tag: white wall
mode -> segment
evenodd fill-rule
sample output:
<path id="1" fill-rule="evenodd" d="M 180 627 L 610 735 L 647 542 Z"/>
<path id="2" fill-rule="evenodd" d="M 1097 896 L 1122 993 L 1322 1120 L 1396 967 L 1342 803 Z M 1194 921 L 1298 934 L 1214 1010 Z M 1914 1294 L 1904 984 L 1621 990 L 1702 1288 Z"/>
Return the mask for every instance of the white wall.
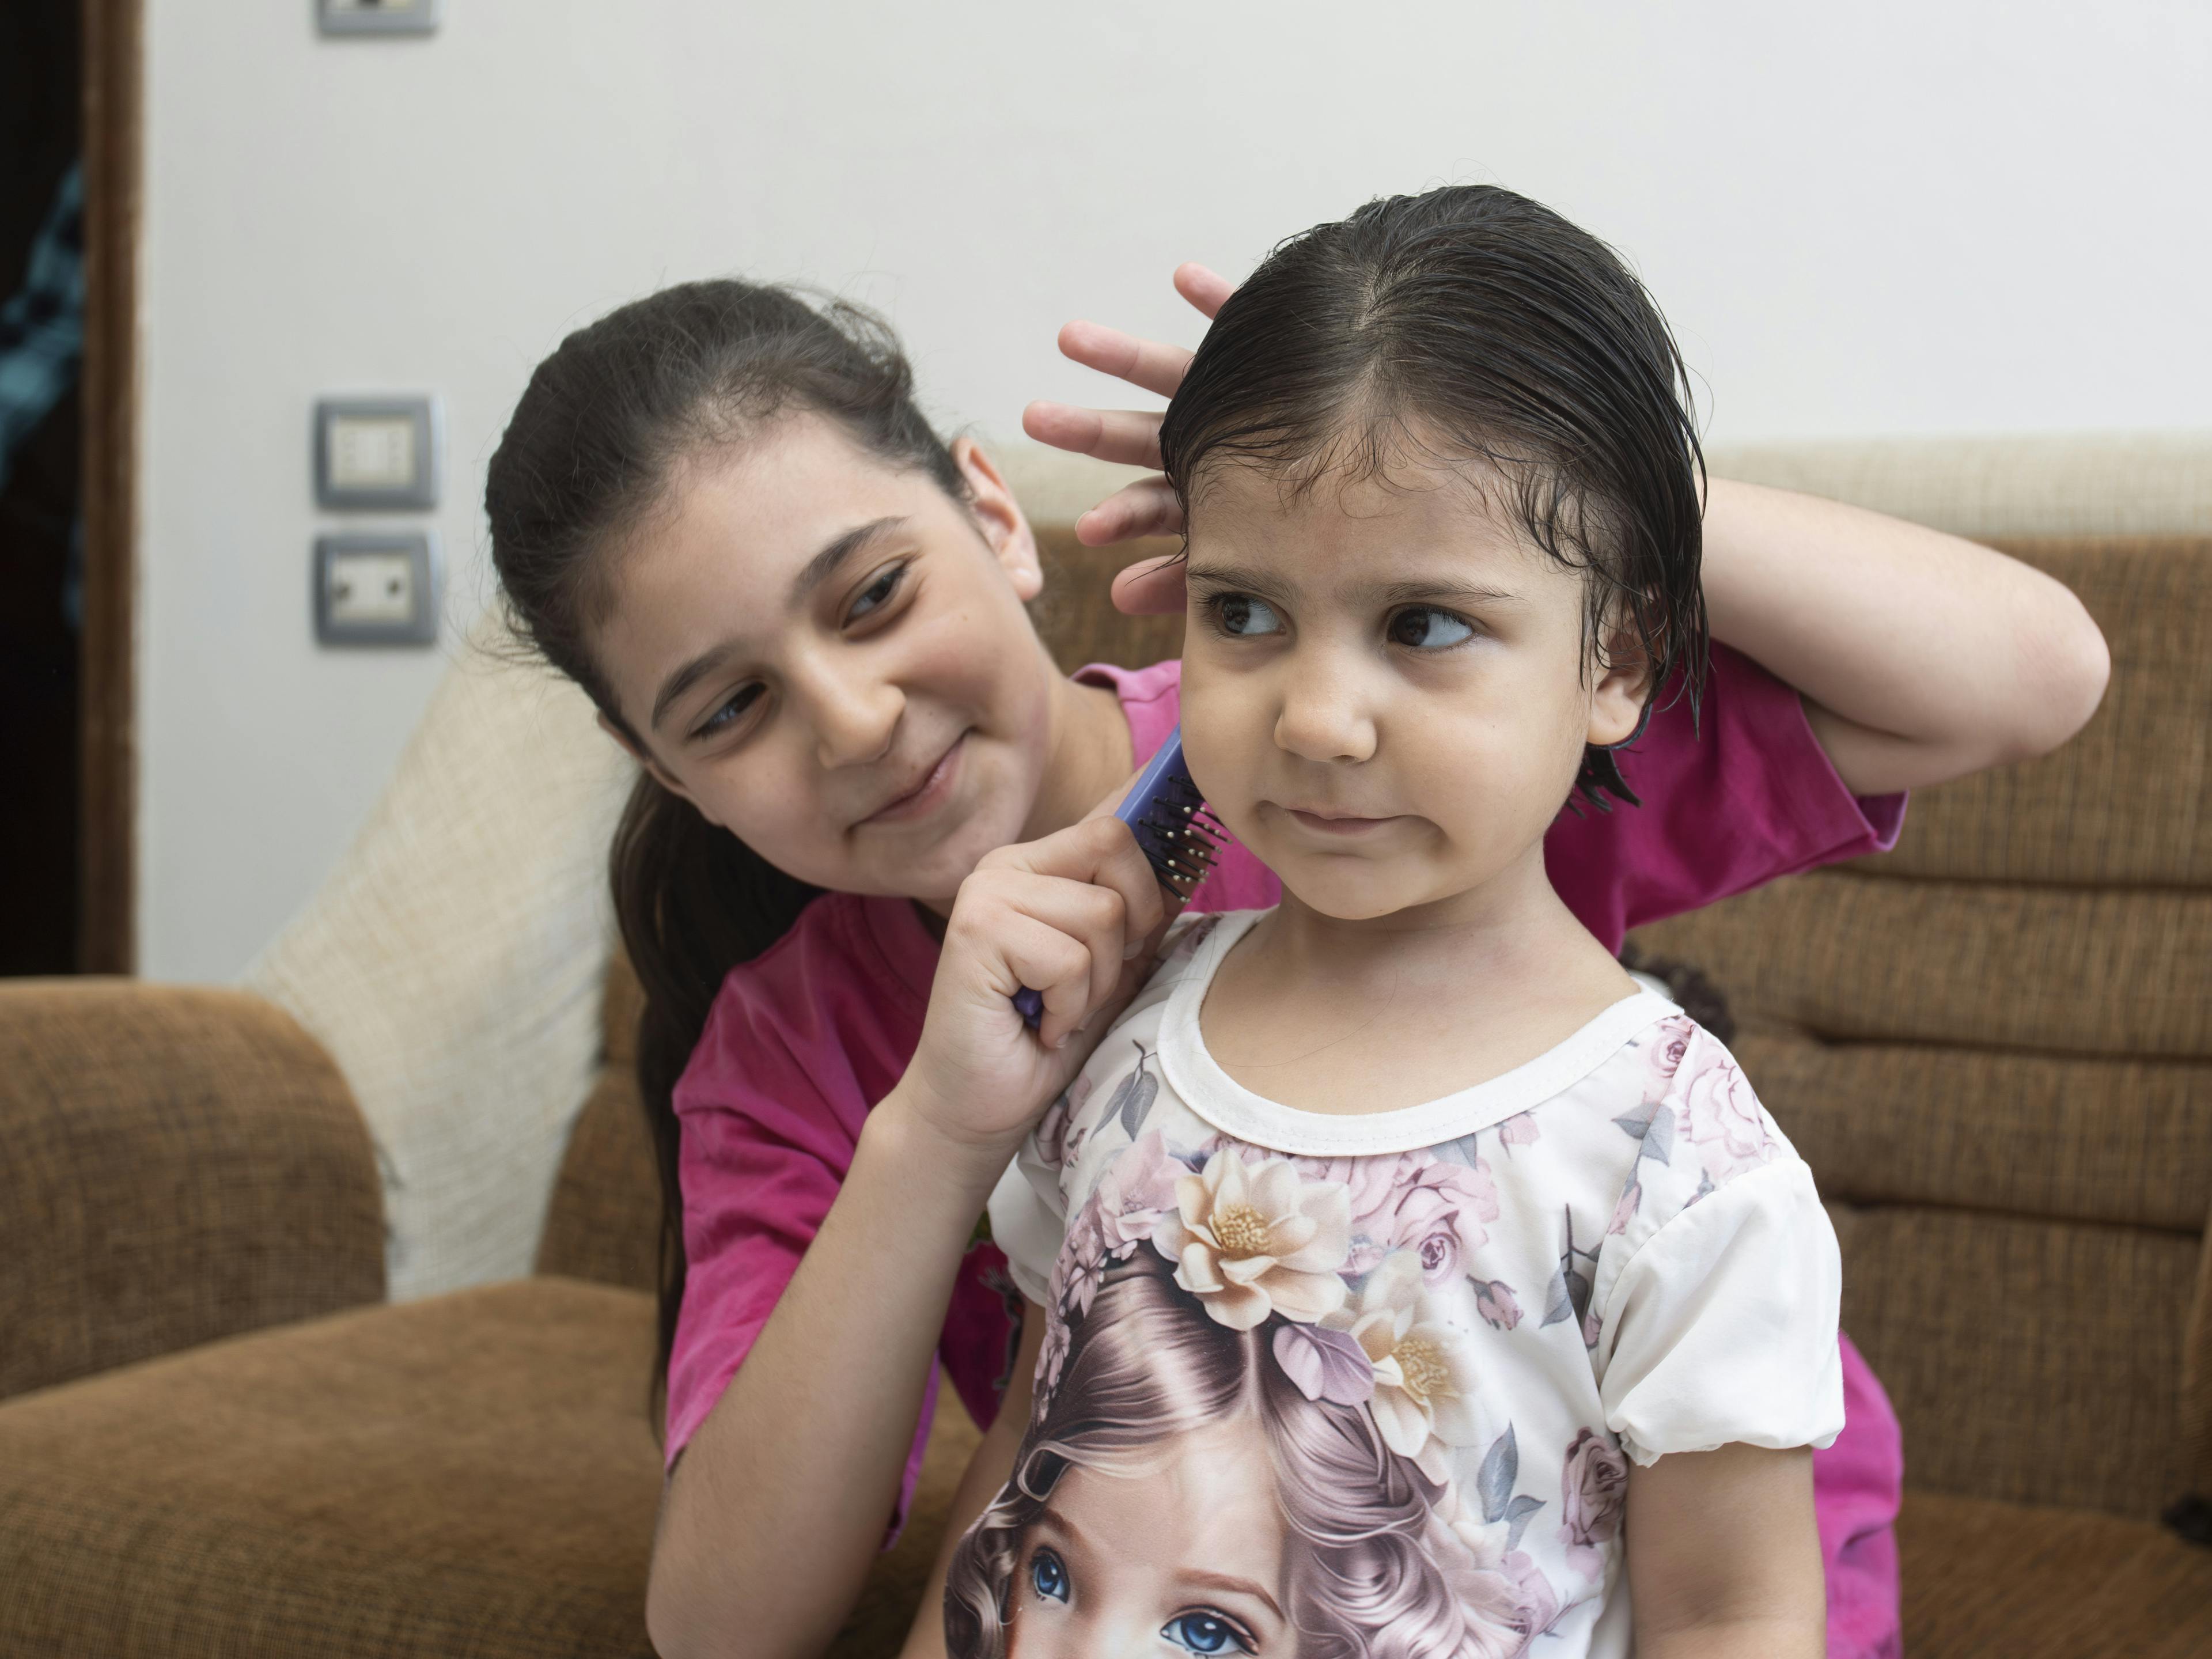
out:
<path id="1" fill-rule="evenodd" d="M 306 0 L 149 0 L 142 677 L 142 964 L 156 976 L 230 976 L 313 887 L 367 811 L 443 665 L 443 654 L 319 651 L 308 629 L 308 405 L 319 391 L 435 388 L 447 405 L 449 615 L 464 622 L 486 596 L 477 498 L 483 464 L 532 365 L 569 327 L 659 283 L 721 271 L 807 277 L 885 307 L 906 335 L 943 420 L 1006 434 L 1030 395 L 1085 398 L 1099 388 L 1052 353 L 1056 325 L 1082 313 L 1191 341 L 1198 331 L 1165 283 L 1182 258 L 1241 273 L 1277 238 L 1381 192 L 1490 178 L 1547 200 L 1625 248 L 1650 280 L 1705 378 L 1715 437 L 2197 425 L 2212 421 L 2205 161 L 2212 154 L 2212 9 L 2189 0 L 1867 0 L 1851 8 L 1717 0 L 1632 5 L 1489 0 L 1351 6 L 1336 0 L 910 5 L 705 0 L 447 0 L 445 29 L 430 41 L 322 42 Z"/>

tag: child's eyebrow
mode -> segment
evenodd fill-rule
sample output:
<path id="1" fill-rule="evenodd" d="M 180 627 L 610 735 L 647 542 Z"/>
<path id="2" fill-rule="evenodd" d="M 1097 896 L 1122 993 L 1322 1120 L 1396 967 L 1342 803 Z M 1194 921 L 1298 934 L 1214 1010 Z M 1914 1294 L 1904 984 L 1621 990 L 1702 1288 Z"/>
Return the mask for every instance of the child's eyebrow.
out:
<path id="1" fill-rule="evenodd" d="M 1443 601 L 1474 605 L 1522 605 L 1526 600 L 1514 592 L 1485 585 L 1462 583 L 1448 578 L 1436 580 L 1414 580 L 1393 583 L 1376 591 L 1376 601 L 1386 605 L 1410 605 Z"/>
<path id="2" fill-rule="evenodd" d="M 880 517 L 845 531 L 811 556 L 793 580 L 791 608 L 799 609 L 813 591 L 832 577 L 848 559 L 885 534 L 907 524 L 905 516 Z M 736 642 L 726 642 L 702 652 L 666 677 L 655 699 L 648 724 L 658 730 L 671 706 L 738 649 Z"/>
<path id="3" fill-rule="evenodd" d="M 844 532 L 812 556 L 793 580 L 791 605 L 797 610 L 816 588 L 832 577 L 847 559 L 885 533 L 906 524 L 904 516 L 883 516 Z"/>
<path id="4" fill-rule="evenodd" d="M 1192 560 L 1186 568 L 1186 582 L 1259 593 L 1281 592 L 1286 586 L 1280 577 L 1254 568 L 1227 565 L 1208 561 Z"/>

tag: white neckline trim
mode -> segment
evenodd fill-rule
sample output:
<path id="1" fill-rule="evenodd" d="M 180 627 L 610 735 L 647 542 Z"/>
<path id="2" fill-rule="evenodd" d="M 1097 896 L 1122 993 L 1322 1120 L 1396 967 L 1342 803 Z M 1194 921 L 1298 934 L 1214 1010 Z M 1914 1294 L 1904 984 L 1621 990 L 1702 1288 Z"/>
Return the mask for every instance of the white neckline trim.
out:
<path id="1" fill-rule="evenodd" d="M 1653 991 L 1639 991 L 1607 1007 L 1569 1038 L 1530 1061 L 1479 1085 L 1416 1105 L 1378 1113 L 1352 1115 L 1315 1113 L 1280 1103 L 1245 1088 L 1224 1071 L 1205 1047 L 1200 1015 L 1207 989 L 1224 956 L 1264 913 L 1256 910 L 1225 915 L 1200 945 L 1193 963 L 1170 994 L 1159 1030 L 1159 1061 L 1169 1085 L 1197 1116 L 1238 1140 L 1295 1156 L 1327 1157 L 1395 1153 L 1433 1146 L 1474 1133 L 1563 1093 L 1607 1061 L 1633 1036 L 1681 1009 Z"/>

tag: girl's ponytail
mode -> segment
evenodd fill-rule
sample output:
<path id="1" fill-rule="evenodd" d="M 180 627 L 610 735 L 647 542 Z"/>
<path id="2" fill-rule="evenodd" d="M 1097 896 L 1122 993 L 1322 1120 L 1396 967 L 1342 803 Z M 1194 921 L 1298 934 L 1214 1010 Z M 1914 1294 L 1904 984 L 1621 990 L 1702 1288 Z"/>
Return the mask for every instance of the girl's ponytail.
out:
<path id="1" fill-rule="evenodd" d="M 911 372 L 887 325 L 844 301 L 811 301 L 787 288 L 724 280 L 682 284 L 623 307 L 571 336 L 537 368 L 488 467 L 485 500 L 494 562 L 516 632 L 588 692 L 611 724 L 634 738 L 589 650 L 591 633 L 612 608 L 608 557 L 658 504 L 678 466 L 697 455 L 740 445 L 785 414 L 810 413 L 834 422 L 865 452 L 893 466 L 923 471 L 955 500 L 966 494 L 958 465 L 914 402 Z M 637 1072 L 663 1195 L 656 1392 L 663 1385 L 686 1276 L 678 1170 L 680 1134 L 672 1097 L 728 970 L 763 952 L 787 930 L 818 890 L 787 875 L 646 775 L 638 781 L 611 847 L 611 875 L 622 936 L 645 995 Z"/>
<path id="2" fill-rule="evenodd" d="M 723 979 L 732 967 L 760 955 L 784 934 L 819 890 L 782 872 L 727 832 L 708 823 L 691 805 L 641 774 L 611 843 L 610 872 L 620 933 L 645 998 L 637 1034 L 636 1072 L 663 1201 L 658 1268 L 658 1344 L 653 1382 L 656 1397 L 663 1389 L 687 1276 L 679 1177 L 680 1130 L 672 1094 L 696 1046 Z"/>

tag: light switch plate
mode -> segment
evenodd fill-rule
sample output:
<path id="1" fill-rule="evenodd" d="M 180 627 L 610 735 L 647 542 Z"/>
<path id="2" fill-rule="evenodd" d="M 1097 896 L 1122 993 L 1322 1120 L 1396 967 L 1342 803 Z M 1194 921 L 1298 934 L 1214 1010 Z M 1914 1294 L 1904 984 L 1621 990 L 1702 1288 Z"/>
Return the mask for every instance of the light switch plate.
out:
<path id="1" fill-rule="evenodd" d="M 434 32 L 440 21 L 441 0 L 316 0 L 320 32 L 327 35 L 426 33 Z"/>
<path id="2" fill-rule="evenodd" d="M 434 532 L 424 531 L 333 533 L 316 539 L 313 569 L 313 603 L 316 635 L 322 643 L 336 645 L 428 645 L 437 638 L 439 551 Z"/>
<path id="3" fill-rule="evenodd" d="M 405 510 L 431 508 L 438 503 L 443 420 L 437 399 L 428 396 L 325 398 L 317 401 L 313 423 L 313 465 L 317 503 L 326 509 Z"/>

